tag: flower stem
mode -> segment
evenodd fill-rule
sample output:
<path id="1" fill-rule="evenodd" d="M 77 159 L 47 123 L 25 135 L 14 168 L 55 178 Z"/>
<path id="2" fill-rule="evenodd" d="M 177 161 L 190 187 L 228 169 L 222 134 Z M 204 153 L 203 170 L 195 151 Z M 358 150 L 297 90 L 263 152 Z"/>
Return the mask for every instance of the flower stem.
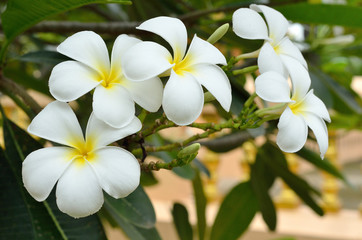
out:
<path id="1" fill-rule="evenodd" d="M 258 68 L 258 66 L 256 65 L 252 66 L 246 67 L 245 68 L 232 71 L 233 75 L 236 75 L 250 73 L 255 72 Z"/>
<path id="2" fill-rule="evenodd" d="M 255 111 L 255 113 L 254 114 L 259 117 L 262 117 L 266 115 L 277 114 L 279 113 L 279 116 L 282 110 L 284 110 L 284 109 L 287 104 L 288 103 L 282 103 L 275 105 L 271 107 L 262 109 Z"/>
<path id="3" fill-rule="evenodd" d="M 238 61 L 243 60 L 241 59 L 253 58 L 257 58 L 259 54 L 260 50 L 259 48 L 258 50 L 248 53 L 242 54 L 236 57 L 235 59 Z"/>

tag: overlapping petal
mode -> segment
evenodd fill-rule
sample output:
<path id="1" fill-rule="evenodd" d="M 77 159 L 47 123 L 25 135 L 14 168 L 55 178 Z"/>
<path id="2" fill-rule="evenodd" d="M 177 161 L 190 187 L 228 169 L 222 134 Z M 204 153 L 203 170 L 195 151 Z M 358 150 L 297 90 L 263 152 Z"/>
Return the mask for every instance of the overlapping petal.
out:
<path id="1" fill-rule="evenodd" d="M 301 149 L 305 143 L 307 138 L 308 130 L 307 125 L 305 121 L 302 116 L 293 114 L 293 113 L 289 107 L 287 107 L 282 114 L 279 120 L 278 127 L 279 131 L 277 135 L 277 140 L 276 142 L 280 149 L 286 152 L 295 152 Z"/>
<path id="2" fill-rule="evenodd" d="M 303 108 L 300 110 L 303 112 L 307 112 L 312 113 L 317 116 L 329 122 L 331 121 L 328 111 L 325 105 L 318 97 L 314 95 L 313 90 L 310 90 L 303 101 Z"/>
<path id="3" fill-rule="evenodd" d="M 290 75 L 293 87 L 293 90 L 292 99 L 298 101 L 298 102 L 302 100 L 307 93 L 311 84 L 311 80 L 307 69 L 302 66 L 302 64 L 293 58 L 288 56 L 283 56 L 280 58 L 284 59 L 284 64 Z"/>
<path id="4" fill-rule="evenodd" d="M 58 206 L 61 211 L 67 214 L 76 218 L 83 217 L 90 215 L 98 211 L 101 207 L 103 203 L 103 194 L 102 189 L 96 176 L 93 170 L 85 160 L 82 159 L 73 161 L 72 163 L 64 173 L 59 180 L 57 185 L 56 192 L 56 201 Z"/>
<path id="5" fill-rule="evenodd" d="M 268 35 L 270 39 L 271 39 L 273 43 L 277 43 L 286 35 L 288 28 L 289 24 L 286 18 L 279 12 L 267 6 L 261 5 L 252 4 L 251 3 L 250 8 L 258 12 L 262 12 L 267 22 L 269 33 Z"/>
<path id="6" fill-rule="evenodd" d="M 137 44 L 131 48 L 123 55 L 122 66 L 124 76 L 128 79 L 135 81 L 141 81 L 153 78 L 168 70 L 173 66 L 172 62 L 173 60 L 171 55 L 167 49 L 160 45 L 156 43 L 152 42 L 142 42 Z"/>
<path id="7" fill-rule="evenodd" d="M 278 49 L 279 53 L 281 56 L 284 55 L 291 57 L 295 59 L 299 62 L 307 69 L 308 69 L 308 67 L 307 63 L 300 50 L 291 42 L 289 38 L 285 37 L 287 38 L 282 39 L 278 45 Z M 288 60 L 288 58 L 284 59 L 283 57 L 282 60 L 285 65 L 286 64 Z"/>
<path id="8" fill-rule="evenodd" d="M 165 87 L 162 105 L 167 118 L 179 125 L 187 125 L 191 123 L 196 120 L 201 113 L 203 105 L 203 91 L 201 86 L 199 82 L 190 74 L 186 72 L 182 75 L 178 75 L 171 69 L 171 75 Z"/>
<path id="9" fill-rule="evenodd" d="M 105 72 L 109 72 L 110 68 L 110 62 L 107 48 L 102 38 L 97 34 L 91 31 L 83 31 L 74 34 L 69 37 L 58 46 L 57 51 L 92 68 L 97 71 L 98 71 L 101 76 Z"/>
<path id="10" fill-rule="evenodd" d="M 269 71 L 260 75 L 256 78 L 255 83 L 256 94 L 263 99 L 267 101 L 274 102 L 282 103 L 284 102 L 286 103 L 291 102 L 290 95 L 290 89 L 287 81 L 283 76 L 278 73 L 273 71 Z"/>
<path id="11" fill-rule="evenodd" d="M 132 154 L 125 150 L 121 148 L 115 147 L 103 147 L 105 148 L 98 149 L 95 153 L 98 158 L 90 162 L 90 166 L 91 165 L 98 178 L 98 180 L 102 188 L 110 195 L 115 198 L 125 197 L 135 190 L 139 184 L 140 178 L 140 168 L 139 164 L 137 160 Z"/>
<path id="12" fill-rule="evenodd" d="M 68 104 L 59 101 L 55 101 L 48 104 L 32 121 L 28 128 L 28 132 L 45 139 L 58 143 L 74 147 L 76 147 L 78 143 L 84 141 L 83 133 L 76 117 L 74 113 Z"/>
<path id="13" fill-rule="evenodd" d="M 49 80 L 49 89 L 51 94 L 58 100 L 63 102 L 67 102 L 72 101 L 78 98 L 91 90 L 101 83 L 98 81 L 102 78 L 96 71 L 89 67 L 81 63 L 74 61 L 65 61 L 55 66 L 52 71 Z"/>
<path id="14" fill-rule="evenodd" d="M 93 98 L 93 110 L 95 115 L 113 127 L 117 128 L 121 128 L 130 123 L 133 118 L 135 114 L 135 106 L 133 101 L 129 93 L 125 88 L 118 84 L 115 84 L 107 88 L 100 85 L 95 90 Z"/>
<path id="15" fill-rule="evenodd" d="M 73 158 L 74 154 L 73 155 L 74 149 L 73 148 L 65 147 L 50 147 L 37 150 L 28 155 L 25 159 L 22 166 L 22 174 L 24 185 L 25 187 L 32 197 L 38 201 L 42 201 L 46 199 L 49 195 L 52 189 L 60 177 L 66 169 L 71 162 Z"/>
<path id="16" fill-rule="evenodd" d="M 231 86 L 229 81 L 226 75 L 223 70 L 219 67 L 215 65 L 207 64 L 200 64 L 194 67 L 194 71 L 192 73 L 196 80 L 206 88 L 217 100 L 225 110 L 225 111 L 229 111 L 232 99 L 231 92 Z"/>
<path id="17" fill-rule="evenodd" d="M 128 90 L 133 100 L 140 106 L 148 111 L 152 112 L 156 112 L 160 107 L 162 102 L 163 90 L 163 85 L 161 81 L 158 77 L 153 77 L 155 78 L 148 79 L 144 81 L 130 81 L 126 79 L 123 80 L 124 82 L 123 86 Z"/>
<path id="18" fill-rule="evenodd" d="M 320 155 L 322 159 L 323 159 L 326 152 L 328 148 L 328 131 L 325 122 L 319 117 L 312 113 L 304 113 L 304 118 L 307 124 L 312 130 L 317 140 L 320 150 L 321 154 Z"/>
<path id="19" fill-rule="evenodd" d="M 241 8 L 239 9 L 233 13 L 232 20 L 233 26 L 233 30 L 239 37 L 247 39 L 262 39 L 266 40 L 269 39 L 268 29 L 265 22 L 261 16 L 256 12 L 253 10 L 245 8 Z"/>
<path id="20" fill-rule="evenodd" d="M 275 51 L 269 42 L 265 42 L 260 51 L 258 58 L 258 64 L 259 70 L 261 74 L 269 71 L 273 71 L 277 72 L 281 74 L 286 78 L 287 77 L 287 73 L 280 58 Z"/>
<path id="21" fill-rule="evenodd" d="M 105 146 L 111 143 L 119 140 L 125 137 L 135 133 L 141 129 L 142 125 L 139 119 L 134 116 L 131 122 L 127 125 L 122 128 L 114 128 L 107 124 L 103 121 L 98 118 L 92 113 L 88 121 L 86 132 L 86 139 L 87 143 L 91 143 L 93 145 L 93 149 L 97 149 Z"/>
<path id="22" fill-rule="evenodd" d="M 191 43 L 188 51 L 185 57 L 184 61 L 187 61 L 188 65 L 194 65 L 202 63 L 215 64 L 219 64 L 226 65 L 226 60 L 223 54 L 214 46 L 208 42 L 194 35 L 194 37 Z"/>
<path id="23" fill-rule="evenodd" d="M 136 44 L 141 42 L 142 41 L 136 38 L 132 37 L 131 37 L 125 34 L 121 34 L 123 35 L 118 36 L 115 41 L 112 49 L 111 60 L 111 69 L 110 73 L 111 73 L 110 79 L 113 79 L 121 76 L 122 75 L 122 71 L 121 62 L 126 51 Z"/>
<path id="24" fill-rule="evenodd" d="M 187 33 L 186 28 L 182 21 L 176 18 L 169 17 L 163 16 L 159 16 L 161 17 L 156 17 L 148 20 L 142 23 L 137 29 L 144 30 L 155 33 L 160 36 L 164 39 L 169 43 L 173 50 L 174 56 L 174 60 L 177 62 L 181 60 L 184 56 L 186 51 L 187 43 Z"/>

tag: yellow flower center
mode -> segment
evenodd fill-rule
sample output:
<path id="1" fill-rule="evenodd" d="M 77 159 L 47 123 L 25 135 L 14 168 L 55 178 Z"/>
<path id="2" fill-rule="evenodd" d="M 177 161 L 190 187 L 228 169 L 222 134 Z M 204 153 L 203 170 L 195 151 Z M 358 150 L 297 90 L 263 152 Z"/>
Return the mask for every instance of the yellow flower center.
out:
<path id="1" fill-rule="evenodd" d="M 189 53 L 180 61 L 174 61 L 170 63 L 172 64 L 176 64 L 173 67 L 173 69 L 177 75 L 181 75 L 181 76 L 186 72 L 191 72 L 192 70 L 192 58 Z"/>
<path id="2" fill-rule="evenodd" d="M 303 112 L 304 106 L 303 101 L 297 101 L 295 103 L 291 103 L 288 105 L 291 110 L 295 115 L 300 114 Z M 293 98 L 291 99 L 295 101 L 295 99 L 294 100 Z"/>
<path id="3" fill-rule="evenodd" d="M 85 163 L 86 165 L 86 161 L 90 162 L 94 160 L 95 158 L 95 153 L 93 152 L 94 148 L 94 141 L 90 140 L 87 142 L 86 143 L 83 139 L 81 140 L 75 141 L 71 144 L 74 148 L 75 149 L 71 152 L 71 156 L 72 155 L 70 159 L 74 159 L 76 166 L 80 167 L 84 166 Z"/>

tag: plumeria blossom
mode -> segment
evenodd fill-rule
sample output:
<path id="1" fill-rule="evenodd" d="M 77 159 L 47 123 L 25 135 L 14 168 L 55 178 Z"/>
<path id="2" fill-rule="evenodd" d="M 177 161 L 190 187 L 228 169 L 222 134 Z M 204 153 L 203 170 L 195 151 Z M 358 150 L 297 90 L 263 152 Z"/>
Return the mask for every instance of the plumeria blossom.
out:
<path id="1" fill-rule="evenodd" d="M 169 43 L 173 51 L 173 55 L 164 47 L 156 43 L 148 41 L 139 43 L 126 52 L 123 57 L 122 68 L 126 77 L 131 80 L 140 81 L 158 76 L 170 76 L 164 88 L 162 104 L 163 109 L 167 117 L 178 125 L 187 125 L 195 121 L 202 111 L 204 101 L 202 85 L 215 97 L 226 111 L 229 111 L 231 103 L 231 87 L 228 78 L 221 68 L 215 64 L 226 64 L 226 59 L 218 49 L 208 42 L 199 38 L 195 35 L 186 54 L 187 42 L 187 33 L 185 25 L 179 19 L 168 17 L 156 17 L 141 24 L 138 29 L 152 32 L 160 36 Z"/>
<path id="2" fill-rule="evenodd" d="M 106 145 L 141 130 L 141 123 L 137 117 L 133 118 L 129 124 L 122 128 L 113 128 L 91 114 L 86 129 L 85 139 L 81 128 L 74 113 L 67 103 L 55 101 L 46 106 L 32 121 L 28 128 L 29 133 L 66 146 L 47 147 L 30 153 L 23 162 L 22 174 L 25 187 L 33 198 L 39 201 L 44 201 L 48 196 L 56 183 L 56 202 L 61 211 L 76 218 L 87 216 L 96 212 L 100 209 L 104 201 L 102 189 L 114 198 L 125 197 L 135 190 L 139 184 L 140 176 L 140 167 L 136 158 L 129 152 L 119 147 Z"/>
<path id="3" fill-rule="evenodd" d="M 319 98 L 314 95 L 313 90 L 309 90 L 311 82 L 308 72 L 298 61 L 290 57 L 286 57 L 286 67 L 290 75 L 292 86 L 292 95 L 290 98 L 290 88 L 287 79 L 278 72 L 268 71 L 260 75 L 255 81 L 256 93 L 263 99 L 270 102 L 282 103 L 286 103 L 287 105 L 279 120 L 278 127 L 279 131 L 277 135 L 277 144 L 284 152 L 296 152 L 302 148 L 306 141 L 308 133 L 308 126 L 313 131 L 319 145 L 321 158 L 323 158 L 328 148 L 328 133 L 326 125 L 324 121 L 330 122 L 330 117 L 327 108 Z"/>
<path id="4" fill-rule="evenodd" d="M 307 64 L 299 49 L 294 45 L 286 35 L 288 28 L 288 21 L 281 13 L 267 6 L 251 4 L 250 9 L 246 8 L 241 8 L 234 12 L 232 19 L 234 32 L 239 36 L 246 39 L 253 39 L 266 40 L 260 50 L 258 57 L 258 64 L 260 72 L 262 73 L 266 72 L 266 68 L 270 69 L 271 68 L 278 72 L 282 72 L 284 76 L 288 76 L 284 66 L 288 56 L 298 60 L 307 69 Z M 264 20 L 258 12 L 260 12 L 264 15 L 266 22 Z"/>
<path id="5" fill-rule="evenodd" d="M 76 99 L 88 92 L 94 89 L 93 100 L 93 110 L 95 115 L 113 127 L 124 127 L 133 120 L 135 112 L 135 102 L 148 111 L 155 112 L 161 107 L 163 85 L 158 77 L 151 77 L 141 82 L 133 82 L 124 77 L 121 66 L 121 62 L 126 51 L 131 47 L 142 41 L 124 34 L 119 36 L 114 43 L 110 61 L 107 48 L 101 37 L 95 33 L 90 31 L 81 31 L 69 37 L 57 47 L 57 51 L 73 59 L 56 65 L 52 71 L 49 82 L 50 92 L 57 100 L 64 102 L 68 102 Z"/>

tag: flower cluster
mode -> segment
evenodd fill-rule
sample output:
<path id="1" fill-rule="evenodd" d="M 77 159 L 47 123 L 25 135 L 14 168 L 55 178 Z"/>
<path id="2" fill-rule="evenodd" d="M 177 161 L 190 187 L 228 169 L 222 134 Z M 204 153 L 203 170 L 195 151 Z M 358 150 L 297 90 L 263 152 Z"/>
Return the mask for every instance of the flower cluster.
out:
<path id="1" fill-rule="evenodd" d="M 313 94 L 313 90 L 308 91 L 311 84 L 311 80 L 307 68 L 306 62 L 298 48 L 292 43 L 286 35 L 288 26 L 288 22 L 282 14 L 273 9 L 266 6 L 251 4 L 250 9 L 242 8 L 236 11 L 233 15 L 233 21 L 234 31 L 238 36 L 249 39 L 262 39 L 266 41 L 258 52 L 258 65 L 261 75 L 256 79 L 255 83 L 256 93 L 263 99 L 270 102 L 279 103 L 286 103 L 286 107 L 279 120 L 278 127 L 277 144 L 284 152 L 295 152 L 301 149 L 306 141 L 308 133 L 308 126 L 312 129 L 319 145 L 322 159 L 328 149 L 328 134 L 326 125 L 324 121 L 330 122 L 329 114 L 326 107 L 322 101 Z M 291 91 L 288 82 L 289 75 L 292 83 L 292 89 Z M 267 22 L 259 15 L 258 12 L 262 12 Z"/>
<path id="2" fill-rule="evenodd" d="M 141 130 L 142 124 L 135 114 L 135 104 L 150 112 L 157 112 L 161 106 L 167 118 L 178 125 L 187 125 L 192 123 L 200 116 L 204 103 L 204 88 L 212 94 L 225 111 L 229 111 L 232 99 L 230 82 L 224 71 L 218 65 L 227 65 L 225 57 L 215 46 L 195 35 L 187 49 L 188 37 L 186 27 L 179 19 L 168 17 L 156 17 L 142 23 L 137 29 L 154 33 L 167 41 L 172 50 L 172 54 L 162 45 L 149 41 L 145 41 L 123 34 L 115 40 L 110 58 L 105 42 L 95 32 L 85 31 L 72 35 L 58 46 L 57 51 L 73 59 L 56 65 L 52 71 L 49 81 L 50 92 L 56 100 L 44 108 L 33 120 L 29 126 L 28 132 L 61 145 L 37 150 L 28 155 L 23 163 L 23 181 L 26 189 L 36 200 L 41 201 L 46 199 L 56 184 L 57 204 L 60 210 L 74 217 L 83 217 L 97 212 L 103 204 L 103 190 L 115 198 L 124 197 L 133 192 L 140 183 L 140 167 L 138 161 L 131 153 L 119 147 L 108 145 Z M 260 50 L 248 55 L 258 57 L 258 64 L 261 75 L 256 79 L 256 93 L 266 101 L 285 103 L 285 108 L 279 120 L 278 128 L 277 143 L 282 150 L 288 152 L 297 151 L 305 144 L 309 125 L 318 140 L 322 158 L 328 148 L 328 135 L 325 121 L 330 121 L 328 112 L 322 101 L 313 94 L 313 90 L 309 90 L 311 82 L 307 68 L 307 64 L 300 51 L 286 36 L 288 22 L 280 13 L 268 7 L 260 5 L 251 5 L 250 9 L 243 8 L 236 11 L 233 16 L 234 31 L 238 36 L 249 39 L 264 39 L 264 43 Z M 92 111 L 84 135 L 74 113 L 67 102 L 75 100 L 89 92 L 93 94 Z M 291 79 L 292 91 L 288 83 L 288 75 Z M 258 12 L 264 13 L 265 21 Z M 161 79 L 166 82 L 164 87 Z"/>
<path id="3" fill-rule="evenodd" d="M 201 84 L 212 93 L 227 112 L 231 106 L 231 87 L 227 76 L 217 64 L 226 64 L 226 60 L 220 51 L 209 43 L 195 36 L 186 55 L 187 41 L 186 27 L 180 20 L 169 17 L 158 17 L 145 22 L 137 28 L 153 32 L 168 41 L 173 49 L 173 56 L 162 46 L 152 42 L 144 42 L 136 38 L 123 34 L 115 40 L 110 59 L 105 43 L 99 35 L 90 31 L 85 31 L 74 34 L 59 45 L 57 51 L 74 60 L 64 61 L 53 68 L 49 81 L 50 92 L 56 100 L 48 105 L 35 117 L 29 126 L 28 131 L 33 134 L 64 146 L 49 147 L 35 151 L 28 155 L 23 163 L 22 175 L 25 187 L 36 200 L 42 201 L 47 198 L 56 183 L 57 204 L 60 210 L 74 217 L 85 217 L 99 210 L 103 203 L 102 189 L 110 195 L 116 198 L 124 197 L 134 191 L 139 184 L 140 167 L 136 158 L 129 152 L 119 147 L 106 146 L 138 131 L 143 127 L 140 121 L 135 115 L 135 103 L 150 112 L 157 112 L 161 105 L 167 117 L 179 125 L 187 125 L 196 120 L 201 113 L 204 102 L 204 95 Z M 84 137 L 76 116 L 67 103 L 76 99 L 93 90 L 93 112 L 90 116 Z M 159 76 L 170 76 L 164 88 Z"/>

